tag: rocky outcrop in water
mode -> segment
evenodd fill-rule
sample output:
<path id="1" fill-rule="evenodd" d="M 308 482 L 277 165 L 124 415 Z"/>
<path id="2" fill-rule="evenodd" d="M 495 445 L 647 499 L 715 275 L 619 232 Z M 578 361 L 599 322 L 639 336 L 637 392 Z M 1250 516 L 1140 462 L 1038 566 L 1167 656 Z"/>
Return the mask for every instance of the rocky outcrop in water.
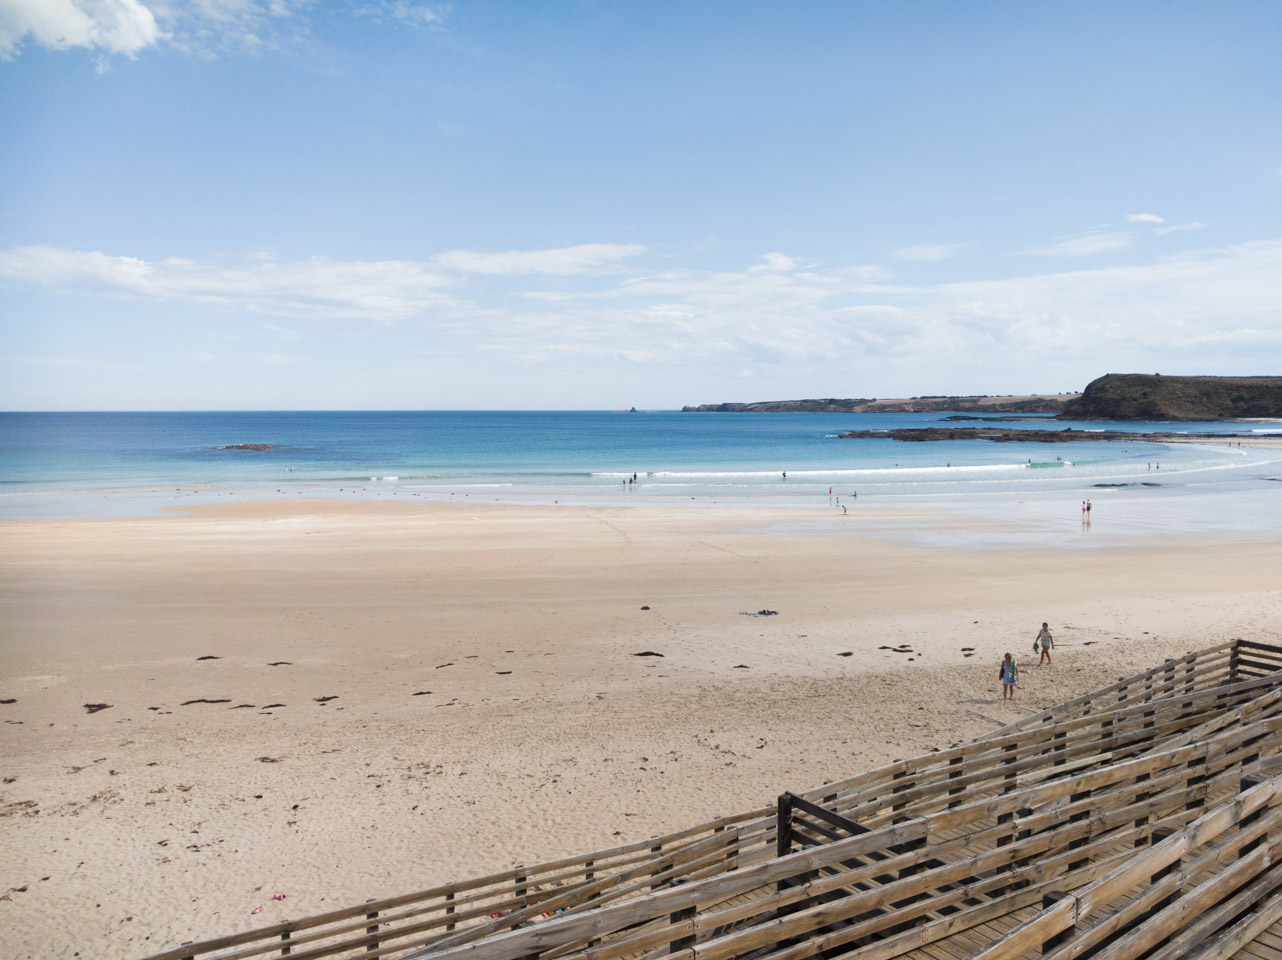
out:
<path id="1" fill-rule="evenodd" d="M 996 442 L 1031 442 L 1048 443 L 1087 442 L 1121 440 L 1136 442 L 1186 441 L 1207 438 L 1219 440 L 1229 437 L 1248 435 L 1214 433 L 1137 432 L 1127 431 L 1084 431 L 1071 428 L 1038 430 L 1006 428 L 954 428 L 930 427 L 926 428 L 905 428 L 886 430 L 860 430 L 843 433 L 838 436 L 844 439 L 887 439 L 911 442 L 921 442 L 951 440 L 986 440 Z"/>

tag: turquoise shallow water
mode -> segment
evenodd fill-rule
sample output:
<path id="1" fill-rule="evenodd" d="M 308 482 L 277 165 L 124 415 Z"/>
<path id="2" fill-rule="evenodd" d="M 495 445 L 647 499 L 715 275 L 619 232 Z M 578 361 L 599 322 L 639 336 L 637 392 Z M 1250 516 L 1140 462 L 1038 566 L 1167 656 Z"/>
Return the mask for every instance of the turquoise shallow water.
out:
<path id="1" fill-rule="evenodd" d="M 217 412 L 174 413 L 0 414 L 0 516 L 100 516 L 151 513 L 173 503 L 229 497 L 497 497 L 504 501 L 597 503 L 708 500 L 782 504 L 834 493 L 880 499 L 941 498 L 961 502 L 994 496 L 1095 495 L 1120 491 L 1158 496 L 1180 489 L 1242 489 L 1282 475 L 1282 452 L 1222 446 L 1111 442 L 1059 444 L 958 441 L 906 443 L 881 439 L 839 440 L 843 430 L 939 425 L 944 414 L 732 414 L 572 412 Z M 1026 426 L 1049 429 L 1217 432 L 1282 432 L 1282 423 L 1134 424 L 1029 421 Z M 271 444 L 276 449 L 256 451 L 224 449 L 242 443 Z"/>

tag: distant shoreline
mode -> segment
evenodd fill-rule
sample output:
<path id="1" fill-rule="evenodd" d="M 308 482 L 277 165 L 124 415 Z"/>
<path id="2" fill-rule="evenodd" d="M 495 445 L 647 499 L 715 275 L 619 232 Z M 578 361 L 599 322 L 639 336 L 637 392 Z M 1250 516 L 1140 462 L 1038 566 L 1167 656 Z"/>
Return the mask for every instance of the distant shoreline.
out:
<path id="1" fill-rule="evenodd" d="M 833 398 L 691 405 L 683 406 L 682 412 L 773 413 L 937 413 L 941 412 L 972 413 L 976 412 L 1003 413 L 1058 414 L 1081 394 L 1057 394 L 1049 395 L 994 396 L 984 395 L 958 396 L 927 396 L 887 399 L 851 398 L 839 399 Z"/>

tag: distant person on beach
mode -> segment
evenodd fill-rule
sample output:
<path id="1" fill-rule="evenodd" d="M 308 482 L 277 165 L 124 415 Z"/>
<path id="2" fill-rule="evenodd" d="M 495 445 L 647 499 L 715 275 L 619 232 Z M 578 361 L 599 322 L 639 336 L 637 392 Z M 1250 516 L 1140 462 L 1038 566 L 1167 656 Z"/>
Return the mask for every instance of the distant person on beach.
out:
<path id="1" fill-rule="evenodd" d="M 1048 628 L 1048 624 L 1044 621 L 1040 630 L 1035 639 L 1034 647 L 1035 653 L 1040 647 L 1041 657 L 1039 661 L 1039 666 L 1044 663 L 1049 664 L 1051 660 L 1050 652 L 1054 645 L 1053 637 Z"/>
<path id="2" fill-rule="evenodd" d="M 999 668 L 999 677 L 1003 691 L 1003 701 L 1013 700 L 1018 679 L 1018 668 L 1009 651 L 1005 656 Z"/>
<path id="3" fill-rule="evenodd" d="M 1085 503 L 1085 511 L 1089 520 L 1089 515 L 1091 511 L 1092 507 L 1091 501 L 1088 499 Z"/>

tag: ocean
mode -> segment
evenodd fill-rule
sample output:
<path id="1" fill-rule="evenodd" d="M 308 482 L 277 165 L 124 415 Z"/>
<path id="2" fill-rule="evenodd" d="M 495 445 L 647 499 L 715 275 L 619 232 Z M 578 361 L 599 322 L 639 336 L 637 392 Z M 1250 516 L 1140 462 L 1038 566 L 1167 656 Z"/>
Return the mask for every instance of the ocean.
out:
<path id="1" fill-rule="evenodd" d="M 1282 450 L 1144 442 L 998 443 L 983 441 L 898 442 L 887 439 L 840 439 L 842 431 L 947 425 L 944 414 L 734 414 L 663 412 L 438 412 L 0 413 L 0 518 L 153 515 L 174 504 L 299 497 L 456 499 L 466 497 L 513 503 L 613 504 L 642 502 L 787 504 L 859 495 L 861 504 L 940 498 L 961 503 L 989 497 L 1086 497 L 1110 494 L 1156 497 L 1189 490 L 1282 492 Z M 1050 429 L 1282 434 L 1282 422 L 1130 424 L 1030 420 L 998 425 Z M 267 450 L 228 449 L 238 444 L 270 444 Z"/>

